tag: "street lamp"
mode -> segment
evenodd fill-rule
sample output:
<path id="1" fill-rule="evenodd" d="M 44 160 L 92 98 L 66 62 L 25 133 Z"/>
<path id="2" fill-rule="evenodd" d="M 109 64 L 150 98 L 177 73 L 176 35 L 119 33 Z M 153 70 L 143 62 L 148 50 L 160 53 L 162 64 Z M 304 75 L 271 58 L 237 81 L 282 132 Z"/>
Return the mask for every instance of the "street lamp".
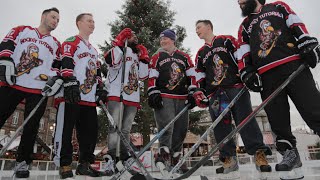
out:
<path id="1" fill-rule="evenodd" d="M 52 138 L 50 143 L 51 145 L 51 150 L 49 158 L 50 162 L 51 161 L 53 153 L 53 150 L 54 146 L 53 148 L 54 144 L 53 145 L 54 142 Z M 50 126 L 50 130 L 53 131 L 52 136 L 53 139 L 55 137 L 54 136 L 56 126 L 56 122 L 55 124 L 54 122 L 52 126 Z"/>

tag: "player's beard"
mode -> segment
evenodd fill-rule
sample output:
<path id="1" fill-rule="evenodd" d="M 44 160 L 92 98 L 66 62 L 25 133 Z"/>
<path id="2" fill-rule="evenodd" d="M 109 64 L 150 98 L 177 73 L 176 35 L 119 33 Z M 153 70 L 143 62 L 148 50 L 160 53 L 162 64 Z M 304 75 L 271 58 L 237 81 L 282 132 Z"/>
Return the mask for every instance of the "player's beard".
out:
<path id="1" fill-rule="evenodd" d="M 242 16 L 245 17 L 249 15 L 254 12 L 257 6 L 257 2 L 254 0 L 247 0 L 245 4 L 244 8 L 240 9 L 242 10 Z"/>
<path id="2" fill-rule="evenodd" d="M 47 21 L 43 24 L 45 24 L 46 29 L 50 32 L 56 29 L 56 27 L 50 25 L 49 22 L 50 21 Z"/>

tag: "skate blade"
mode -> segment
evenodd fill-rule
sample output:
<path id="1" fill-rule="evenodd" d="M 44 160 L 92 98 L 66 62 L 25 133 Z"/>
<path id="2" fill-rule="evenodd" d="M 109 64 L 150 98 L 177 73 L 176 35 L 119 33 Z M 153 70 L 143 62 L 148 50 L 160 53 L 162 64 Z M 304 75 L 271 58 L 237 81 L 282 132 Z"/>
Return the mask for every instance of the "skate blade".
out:
<path id="1" fill-rule="evenodd" d="M 290 171 L 279 171 L 279 175 L 281 180 L 294 180 L 303 179 L 304 177 L 303 172 L 301 168 L 296 168 Z"/>
<path id="2" fill-rule="evenodd" d="M 221 180 L 233 180 L 240 179 L 240 173 L 237 171 L 234 171 L 230 172 L 226 174 L 218 174 L 218 179 Z"/>

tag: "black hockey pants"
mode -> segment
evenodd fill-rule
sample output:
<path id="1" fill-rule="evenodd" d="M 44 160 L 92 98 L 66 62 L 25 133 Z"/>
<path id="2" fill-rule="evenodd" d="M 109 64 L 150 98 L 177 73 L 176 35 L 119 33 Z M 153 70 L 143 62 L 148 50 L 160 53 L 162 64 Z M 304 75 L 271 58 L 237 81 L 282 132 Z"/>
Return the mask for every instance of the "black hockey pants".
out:
<path id="1" fill-rule="evenodd" d="M 320 136 L 320 93 L 315 84 L 313 77 L 309 68 L 306 68 L 285 87 L 276 98 L 272 100 L 265 108 L 271 127 L 273 131 L 276 135 L 277 143 L 280 140 L 286 140 L 290 142 L 295 148 L 296 144 L 296 139 L 291 131 L 290 112 L 290 108 L 288 100 L 288 96 L 290 97 L 303 119 L 312 130 Z M 299 60 L 291 62 L 279 66 L 268 71 L 261 75 L 263 87 L 261 94 L 262 99 L 264 100 L 277 88 L 302 64 L 302 60 Z"/>
<path id="2" fill-rule="evenodd" d="M 0 128 L 2 128 L 6 121 L 11 115 L 15 110 L 19 103 L 25 98 L 25 103 L 24 118 L 26 118 L 38 103 L 43 96 L 40 94 L 34 94 L 25 92 L 6 86 L 2 86 L 0 89 Z M 23 132 L 17 153 L 17 161 L 19 162 L 26 161 L 27 164 L 30 164 L 32 161 L 32 156 L 34 144 L 37 136 L 39 127 L 39 123 L 46 109 L 47 99 L 45 99 L 35 113 L 30 119 L 23 129 Z"/>

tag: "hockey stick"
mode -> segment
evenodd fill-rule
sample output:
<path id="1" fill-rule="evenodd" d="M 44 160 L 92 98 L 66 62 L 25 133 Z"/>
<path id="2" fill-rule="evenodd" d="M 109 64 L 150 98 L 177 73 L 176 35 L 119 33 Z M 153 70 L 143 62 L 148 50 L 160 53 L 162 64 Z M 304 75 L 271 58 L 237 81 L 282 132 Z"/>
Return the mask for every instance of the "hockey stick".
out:
<path id="1" fill-rule="evenodd" d="M 107 116 L 110 123 L 116 131 L 121 140 L 126 147 L 129 151 L 130 155 L 134 158 L 134 160 L 138 165 L 141 169 L 142 173 L 147 180 L 154 180 L 154 179 L 149 173 L 144 166 L 140 161 L 136 154 L 135 153 L 133 149 L 130 145 L 128 141 L 123 134 L 115 122 L 113 118 L 108 111 L 105 104 L 100 99 L 99 103 L 101 106 L 103 110 Z"/>
<path id="2" fill-rule="evenodd" d="M 121 132 L 122 126 L 123 114 L 124 110 L 123 99 L 123 90 L 124 86 L 125 72 L 126 57 L 127 45 L 128 41 L 126 38 L 125 45 L 123 52 L 122 72 L 121 82 L 120 91 L 120 105 L 119 118 L 118 127 Z M 121 147 L 120 142 L 120 138 L 118 135 L 117 139 L 116 152 L 116 159 L 119 160 L 120 160 L 120 153 Z"/>
<path id="3" fill-rule="evenodd" d="M 143 155 L 143 153 L 147 151 L 153 144 L 156 141 L 174 124 L 177 120 L 178 119 L 179 119 L 181 115 L 187 111 L 191 105 L 189 104 L 187 104 L 170 122 L 160 131 L 156 134 L 154 138 L 140 151 L 137 155 L 138 158 Z M 119 178 L 127 169 L 125 168 L 121 170 L 111 179 L 114 180 L 115 180 Z M 128 166 L 130 166 L 135 162 L 130 161 L 129 163 L 128 161 Z"/>
<path id="4" fill-rule="evenodd" d="M 213 148 L 209 151 L 207 155 L 205 156 L 199 161 L 190 169 L 187 172 L 176 178 L 172 178 L 172 180 L 181 180 L 189 177 L 205 163 L 209 160 L 209 158 L 226 144 L 229 140 L 233 138 L 233 136 L 237 133 L 258 113 L 273 99 L 293 80 L 296 76 L 306 68 L 306 64 L 301 64 L 298 69 L 291 74 L 279 87 L 262 102 L 258 107 L 241 122 L 236 128 L 219 143 Z"/>
<path id="5" fill-rule="evenodd" d="M 21 131 L 22 131 L 24 127 L 28 122 L 30 119 L 35 113 L 40 106 L 47 97 L 48 96 L 43 96 L 39 101 L 32 111 L 30 113 L 26 119 L 24 121 L 18 128 L 15 132 L 13 136 L 5 146 L 1 149 L 0 153 L 0 157 L 2 156 L 13 142 L 19 135 Z"/>
<path id="6" fill-rule="evenodd" d="M 180 160 L 173 168 L 170 172 L 169 176 L 178 171 L 178 170 L 186 160 L 187 158 L 191 156 L 191 155 L 200 145 L 202 141 L 204 141 L 207 136 L 207 135 L 212 128 L 213 130 L 216 126 L 231 109 L 234 105 L 239 99 L 242 95 L 243 93 L 247 91 L 247 87 L 243 87 L 240 91 L 223 111 L 214 121 L 210 126 L 200 138 L 191 148 Z"/>
<path id="7" fill-rule="evenodd" d="M 176 178 L 172 178 L 175 180 L 179 180 L 187 178 L 191 175 L 205 163 L 217 150 L 222 148 L 229 140 L 233 138 L 233 136 L 237 133 L 258 113 L 273 99 L 294 79 L 298 74 L 306 68 L 306 64 L 302 64 L 299 68 L 290 75 L 276 90 L 271 94 L 249 115 L 228 135 L 219 143 L 213 148 L 208 152 L 208 154 L 199 161 L 188 171 L 182 175 Z"/>

